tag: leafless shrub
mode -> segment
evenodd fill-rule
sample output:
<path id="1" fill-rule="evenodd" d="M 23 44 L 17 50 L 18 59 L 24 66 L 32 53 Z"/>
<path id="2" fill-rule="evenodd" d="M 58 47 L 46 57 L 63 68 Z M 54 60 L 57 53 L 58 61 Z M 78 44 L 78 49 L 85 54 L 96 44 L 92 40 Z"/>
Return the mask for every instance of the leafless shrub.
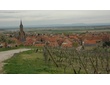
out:
<path id="1" fill-rule="evenodd" d="M 49 60 L 45 58 L 47 58 L 46 56 L 48 55 L 48 59 L 50 56 L 51 61 L 59 68 L 61 69 L 61 67 L 64 71 L 64 73 L 69 73 L 71 69 L 71 73 L 79 74 L 80 73 L 84 73 L 88 74 L 93 73 L 99 74 L 97 73 L 110 73 L 110 48 L 98 48 L 91 50 L 83 50 L 77 51 L 76 49 L 72 48 L 62 48 L 58 47 L 54 48 L 50 47 L 45 47 L 44 50 L 45 61 L 47 61 Z"/>

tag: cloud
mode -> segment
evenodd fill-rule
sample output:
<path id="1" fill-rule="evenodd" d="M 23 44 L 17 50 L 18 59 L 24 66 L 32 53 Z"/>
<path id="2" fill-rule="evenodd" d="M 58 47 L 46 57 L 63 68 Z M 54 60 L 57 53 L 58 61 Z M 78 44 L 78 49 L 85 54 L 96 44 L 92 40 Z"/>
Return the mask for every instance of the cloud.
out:
<path id="1" fill-rule="evenodd" d="M 0 10 L 0 13 L 22 13 L 24 11 L 22 11 L 18 10 L 20 11 L 14 10 Z"/>
<path id="2" fill-rule="evenodd" d="M 6 25 L 5 23 L 6 21 L 8 26 L 8 22 L 13 25 L 14 24 L 10 22 L 13 21 L 14 21 L 17 23 L 14 25 L 18 25 L 17 22 L 18 23 L 20 19 L 22 19 L 24 24 L 27 25 L 34 25 L 32 24 L 36 25 L 51 24 L 64 24 L 79 23 L 110 23 L 110 11 L 108 10 L 98 10 L 100 11 L 96 10 L 95 11 L 93 10 L 94 11 L 84 10 L 62 10 L 64 11 L 60 10 L 1 10 L 0 13 L 0 22 L 2 22 L 2 25 L 0 23 L 0 26 L 4 25 Z"/>

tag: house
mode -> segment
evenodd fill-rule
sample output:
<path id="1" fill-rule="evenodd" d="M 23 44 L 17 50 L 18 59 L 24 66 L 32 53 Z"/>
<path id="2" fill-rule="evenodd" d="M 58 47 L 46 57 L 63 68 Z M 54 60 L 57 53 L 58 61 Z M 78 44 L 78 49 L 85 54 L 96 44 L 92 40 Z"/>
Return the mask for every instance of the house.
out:
<path id="1" fill-rule="evenodd" d="M 61 46 L 62 47 L 73 47 L 73 43 L 68 39 L 65 39 Z"/>
<path id="2" fill-rule="evenodd" d="M 48 44 L 48 46 L 54 47 L 58 47 L 59 45 L 57 41 L 57 37 L 49 37 Z"/>
<path id="3" fill-rule="evenodd" d="M 97 41 L 99 41 L 94 39 L 90 40 L 86 40 L 88 39 L 84 40 L 84 46 L 96 46 L 97 45 Z"/>
<path id="4" fill-rule="evenodd" d="M 57 41 L 58 45 L 61 46 L 65 39 L 61 38 L 60 37 Z"/>

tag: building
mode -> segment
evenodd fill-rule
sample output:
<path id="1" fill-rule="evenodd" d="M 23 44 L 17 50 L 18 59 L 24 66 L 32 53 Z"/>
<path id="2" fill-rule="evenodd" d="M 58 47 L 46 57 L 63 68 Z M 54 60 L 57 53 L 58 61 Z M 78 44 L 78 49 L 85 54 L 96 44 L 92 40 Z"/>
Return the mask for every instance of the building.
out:
<path id="1" fill-rule="evenodd" d="M 20 27 L 19 36 L 19 40 L 22 42 L 26 41 L 26 36 L 24 30 L 23 32 L 23 28 L 22 19 L 20 22 Z"/>

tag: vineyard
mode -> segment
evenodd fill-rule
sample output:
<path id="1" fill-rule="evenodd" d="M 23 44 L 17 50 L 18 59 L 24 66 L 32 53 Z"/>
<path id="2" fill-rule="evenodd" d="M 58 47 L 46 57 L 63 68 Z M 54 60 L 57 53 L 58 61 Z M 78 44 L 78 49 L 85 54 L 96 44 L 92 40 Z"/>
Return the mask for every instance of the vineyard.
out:
<path id="1" fill-rule="evenodd" d="M 54 64 L 56 66 L 56 70 L 63 69 L 63 72 L 66 73 L 82 74 L 109 74 L 110 72 L 110 48 L 106 47 L 106 48 L 99 47 L 91 50 L 83 50 L 77 51 L 76 49 L 72 48 L 62 48 L 58 47 L 60 48 L 56 47 L 56 48 L 45 46 L 43 50 L 43 54 L 45 59 L 45 63 L 49 65 Z"/>

